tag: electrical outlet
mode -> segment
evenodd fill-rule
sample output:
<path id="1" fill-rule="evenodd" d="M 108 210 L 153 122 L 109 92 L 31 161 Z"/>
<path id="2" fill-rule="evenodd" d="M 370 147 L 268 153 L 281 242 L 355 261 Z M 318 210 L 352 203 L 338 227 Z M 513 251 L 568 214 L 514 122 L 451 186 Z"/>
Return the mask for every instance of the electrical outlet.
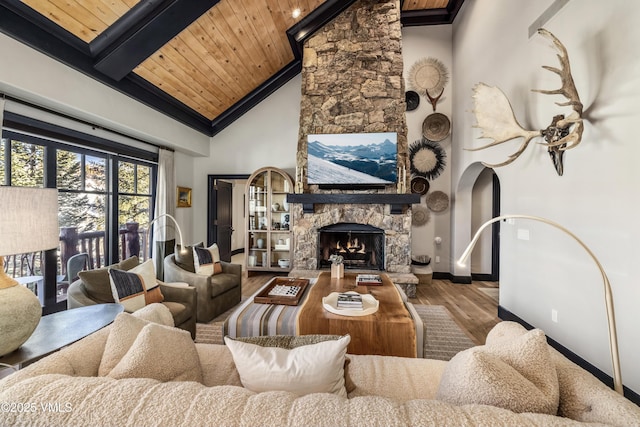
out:
<path id="1" fill-rule="evenodd" d="M 558 323 L 558 311 L 556 309 L 552 309 L 551 312 L 551 318 L 552 322 L 557 323 Z"/>
<path id="2" fill-rule="evenodd" d="M 435 258 L 435 262 L 438 263 L 440 263 L 440 256 L 436 256 Z"/>
<path id="3" fill-rule="evenodd" d="M 517 232 L 517 238 L 520 240 L 529 240 L 530 236 L 529 235 L 529 230 L 527 229 L 518 229 Z"/>

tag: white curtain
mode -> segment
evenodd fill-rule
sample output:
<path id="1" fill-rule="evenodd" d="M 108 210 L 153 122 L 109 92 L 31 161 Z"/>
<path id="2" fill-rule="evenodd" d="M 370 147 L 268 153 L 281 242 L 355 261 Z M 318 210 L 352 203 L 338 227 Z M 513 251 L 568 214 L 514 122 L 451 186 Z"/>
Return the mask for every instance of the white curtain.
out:
<path id="1" fill-rule="evenodd" d="M 4 97 L 3 96 L 0 100 L 0 138 L 2 134 L 3 121 L 5 106 L 6 101 Z"/>
<path id="2" fill-rule="evenodd" d="M 165 213 L 175 217 L 176 201 L 176 184 L 174 160 L 174 152 L 170 150 L 160 149 L 159 154 L 154 218 L 158 218 Z M 153 240 L 151 246 L 158 279 L 163 279 L 163 259 L 166 253 L 164 249 L 164 242 L 175 239 L 175 224 L 168 217 L 163 217 L 153 224 Z"/>

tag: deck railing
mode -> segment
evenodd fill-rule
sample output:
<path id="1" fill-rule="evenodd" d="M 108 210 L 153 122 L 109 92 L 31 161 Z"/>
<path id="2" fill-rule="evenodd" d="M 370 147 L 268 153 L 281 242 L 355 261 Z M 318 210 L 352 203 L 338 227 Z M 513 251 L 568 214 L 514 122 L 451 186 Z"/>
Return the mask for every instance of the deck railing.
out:
<path id="1" fill-rule="evenodd" d="M 78 253 L 87 253 L 89 257 L 88 269 L 96 269 L 105 265 L 106 242 L 104 231 L 93 231 L 79 233 L 77 227 L 61 227 L 60 232 L 60 242 L 58 262 L 60 263 L 58 270 L 61 275 L 65 275 L 67 262 L 70 257 Z M 149 255 L 146 230 L 139 230 L 139 224 L 132 221 L 119 230 L 120 250 L 120 260 L 125 259 L 137 254 L 143 262 Z M 15 277 L 42 275 L 41 266 L 41 252 L 12 255 L 5 257 L 4 268 L 8 275 Z"/>

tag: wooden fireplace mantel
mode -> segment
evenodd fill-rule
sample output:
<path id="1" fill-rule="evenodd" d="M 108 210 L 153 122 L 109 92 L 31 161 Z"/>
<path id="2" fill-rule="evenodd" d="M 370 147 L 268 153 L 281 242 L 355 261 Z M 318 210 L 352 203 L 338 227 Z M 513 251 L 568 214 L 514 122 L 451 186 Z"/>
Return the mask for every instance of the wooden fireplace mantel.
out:
<path id="1" fill-rule="evenodd" d="M 387 204 L 391 205 L 391 214 L 401 214 L 405 205 L 420 203 L 420 194 L 396 194 L 392 193 L 352 194 L 338 193 L 340 194 L 324 193 L 305 193 L 299 194 L 295 193 L 287 194 L 287 203 L 302 203 L 304 213 L 314 213 L 314 204 Z"/>

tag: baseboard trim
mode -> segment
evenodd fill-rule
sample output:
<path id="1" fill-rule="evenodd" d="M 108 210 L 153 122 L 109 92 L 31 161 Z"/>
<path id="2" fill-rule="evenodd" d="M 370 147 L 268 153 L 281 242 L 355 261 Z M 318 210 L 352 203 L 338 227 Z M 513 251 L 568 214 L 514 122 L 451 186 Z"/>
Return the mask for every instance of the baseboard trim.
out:
<path id="1" fill-rule="evenodd" d="M 451 276 L 450 280 L 454 283 L 463 284 L 471 284 L 472 282 L 472 277 L 470 276 L 457 276 L 451 275 Z"/>
<path id="2" fill-rule="evenodd" d="M 452 276 L 451 273 L 447 272 L 433 272 L 432 277 L 432 279 L 441 280 L 451 280 Z"/>
<path id="3" fill-rule="evenodd" d="M 235 255 L 246 252 L 244 248 L 240 248 L 238 249 L 232 250 L 231 253 L 232 256 Z"/>
<path id="4" fill-rule="evenodd" d="M 559 343 L 548 336 L 547 335 L 547 340 L 550 345 L 574 363 L 589 372 L 609 387 L 613 389 L 613 378 Z M 510 311 L 499 305 L 498 308 L 498 317 L 504 321 L 513 321 L 519 323 L 528 330 L 536 328 Z M 640 395 L 634 391 L 625 386 L 623 386 L 625 397 L 640 407 Z"/>
<path id="5" fill-rule="evenodd" d="M 495 281 L 492 275 L 490 274 L 472 274 L 470 278 L 474 281 Z"/>

